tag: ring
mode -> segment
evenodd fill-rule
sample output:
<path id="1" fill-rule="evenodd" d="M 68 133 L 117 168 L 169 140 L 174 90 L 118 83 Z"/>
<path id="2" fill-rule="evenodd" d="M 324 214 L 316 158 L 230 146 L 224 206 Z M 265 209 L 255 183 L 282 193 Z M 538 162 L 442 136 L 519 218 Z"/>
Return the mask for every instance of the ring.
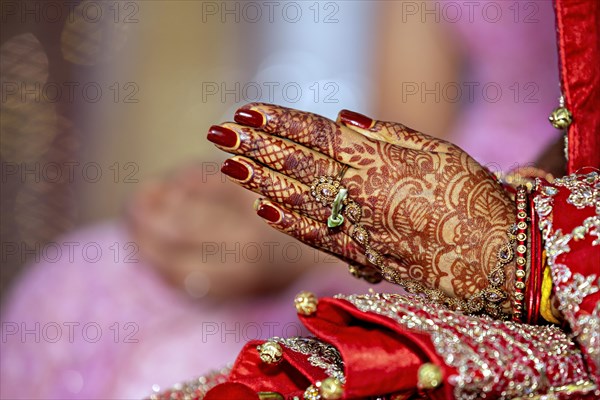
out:
<path id="1" fill-rule="evenodd" d="M 324 206 L 331 204 L 332 211 L 327 221 L 328 228 L 332 228 L 340 226 L 343 222 L 345 218 L 340 214 L 344 205 L 344 201 L 347 196 L 347 189 L 341 186 L 341 184 L 339 180 L 330 176 L 322 176 L 317 178 L 316 178 L 310 188 L 313 197 Z"/>
<path id="2" fill-rule="evenodd" d="M 353 201 L 348 199 L 348 190 L 341 185 L 341 180 L 349 168 L 348 165 L 344 165 L 335 178 L 331 176 L 321 176 L 316 178 L 310 187 L 310 192 L 313 197 L 324 206 L 330 204 L 332 208 L 331 213 L 327 220 L 327 227 L 332 228 L 340 226 L 344 221 L 344 217 L 342 214 L 343 207 L 347 207 L 344 211 L 349 217 L 353 223 L 356 223 L 360 217 L 360 209 Z"/>
<path id="3" fill-rule="evenodd" d="M 340 181 L 330 176 L 322 176 L 315 179 L 310 187 L 311 195 L 319 202 L 324 206 L 328 205 L 333 203 L 337 196 L 341 187 Z"/>
<path id="4" fill-rule="evenodd" d="M 332 211 L 327 221 L 328 228 L 334 228 L 340 226 L 344 221 L 344 217 L 340 214 L 343 206 L 343 202 L 347 196 L 347 192 L 348 192 L 346 188 L 341 188 L 338 193 L 332 205 Z"/>
<path id="5" fill-rule="evenodd" d="M 344 164 L 342 168 L 337 177 L 337 180 L 340 181 L 342 179 L 349 168 L 349 166 L 345 164 Z"/>

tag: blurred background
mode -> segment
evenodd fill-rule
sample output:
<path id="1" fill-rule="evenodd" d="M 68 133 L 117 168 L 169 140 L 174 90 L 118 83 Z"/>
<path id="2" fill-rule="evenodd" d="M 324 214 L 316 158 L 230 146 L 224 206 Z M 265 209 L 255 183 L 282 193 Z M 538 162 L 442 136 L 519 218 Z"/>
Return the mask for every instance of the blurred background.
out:
<path id="1" fill-rule="evenodd" d="M 209 126 L 231 119 L 236 108 L 248 102 L 263 101 L 319 113 L 333 119 L 343 107 L 385 120 L 401 121 L 407 126 L 457 143 L 490 169 L 501 172 L 531 164 L 560 136 L 547 121 L 548 113 L 557 105 L 560 93 L 551 1 L 271 1 L 2 1 L 1 8 L 0 70 L 1 74 L 1 269 L 3 398 L 138 398 L 152 391 L 231 361 L 246 338 L 302 333 L 265 330 L 244 337 L 233 327 L 243 314 L 246 324 L 293 321 L 292 299 L 296 289 L 312 289 L 323 294 L 367 289 L 372 286 L 352 279 L 343 264 L 267 229 L 252 212 L 253 197 L 220 176 L 220 164 L 226 157 L 205 140 Z M 101 337 L 94 343 L 84 326 L 100 327 Z M 223 331 L 235 337 L 225 349 Z M 216 344 L 209 353 L 207 331 Z"/>

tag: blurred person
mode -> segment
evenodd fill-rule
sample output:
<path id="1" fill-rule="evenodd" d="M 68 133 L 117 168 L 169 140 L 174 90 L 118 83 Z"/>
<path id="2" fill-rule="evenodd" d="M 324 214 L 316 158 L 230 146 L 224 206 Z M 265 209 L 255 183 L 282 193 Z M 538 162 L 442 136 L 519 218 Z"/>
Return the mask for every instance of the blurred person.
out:
<path id="1" fill-rule="evenodd" d="M 376 59 L 376 111 L 384 119 L 402 121 L 409 126 L 419 126 L 421 130 L 455 143 L 492 170 L 506 172 L 518 166 L 532 165 L 549 145 L 560 138 L 561 133 L 548 124 L 548 114 L 559 104 L 560 90 L 558 81 L 555 28 L 552 1 L 516 2 L 481 1 L 476 3 L 435 1 L 429 2 L 390 2 L 381 7 L 381 28 L 378 32 L 377 52 L 382 56 Z M 498 150 L 497 143 L 516 149 L 513 153 Z"/>
<path id="2" fill-rule="evenodd" d="M 9 293 L 2 315 L 1 372 L 1 399 L 111 399 L 141 398 L 154 389 L 172 385 L 183 377 L 191 377 L 225 360 L 232 361 L 246 340 L 274 336 L 306 333 L 294 316 L 287 313 L 289 300 L 309 282 L 317 281 L 322 294 L 369 286 L 338 279 L 343 274 L 335 260 L 295 242 L 282 241 L 282 235 L 269 229 L 257 218 L 248 218 L 247 209 L 255 196 L 238 191 L 218 174 L 208 172 L 213 163 L 202 163 L 182 168 L 166 178 L 146 182 L 132 197 L 126 207 L 125 218 L 74 231 L 42 250 L 38 262 L 28 268 Z M 185 362 L 181 362 L 181 355 L 187 355 Z"/>

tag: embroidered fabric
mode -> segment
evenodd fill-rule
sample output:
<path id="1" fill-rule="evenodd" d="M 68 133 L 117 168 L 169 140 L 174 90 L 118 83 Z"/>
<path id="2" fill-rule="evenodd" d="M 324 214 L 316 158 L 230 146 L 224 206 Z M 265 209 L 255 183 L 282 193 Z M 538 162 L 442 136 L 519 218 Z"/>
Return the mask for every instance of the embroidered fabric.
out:
<path id="1" fill-rule="evenodd" d="M 559 309 L 571 327 L 573 337 L 582 345 L 590 359 L 596 365 L 596 370 L 600 370 L 600 303 L 596 303 L 592 313 L 580 313 L 581 306 L 585 299 L 596 293 L 600 290 L 600 281 L 598 273 L 584 275 L 578 272 L 573 273 L 571 268 L 565 264 L 564 257 L 571 252 L 571 243 L 583 240 L 588 236 L 597 237 L 591 241 L 593 247 L 600 245 L 600 174 L 594 171 L 584 175 L 578 175 L 574 174 L 555 180 L 553 185 L 541 186 L 538 181 L 538 194 L 534 199 L 537 213 L 540 219 L 539 225 L 543 238 L 547 256 L 547 262 L 551 269 L 553 282 L 556 295 L 559 301 Z M 595 215 L 585 218 L 581 224 L 574 227 L 570 232 L 564 233 L 560 227 L 556 227 L 554 220 L 555 197 L 559 194 L 560 189 L 569 191 L 566 202 L 580 211 L 589 208 Z M 600 270 L 599 249 L 595 253 L 595 270 Z M 561 212 L 570 212 L 564 208 Z"/>
<path id="2" fill-rule="evenodd" d="M 458 399 L 474 399 L 481 398 L 482 393 L 491 398 L 509 399 L 520 396 L 552 392 L 552 388 L 575 384 L 581 385 L 587 382 L 578 378 L 586 375 L 584 362 L 579 351 L 566 334 L 555 326 L 535 326 L 505 321 L 494 320 L 488 317 L 476 317 L 453 312 L 435 304 L 427 303 L 420 297 L 389 294 L 369 294 L 363 295 L 335 296 L 339 299 L 347 300 L 363 312 L 371 312 L 389 317 L 407 329 L 429 334 L 436 351 L 443 359 L 445 363 L 456 368 L 459 375 L 448 377 L 447 382 L 454 387 L 454 397 Z"/>

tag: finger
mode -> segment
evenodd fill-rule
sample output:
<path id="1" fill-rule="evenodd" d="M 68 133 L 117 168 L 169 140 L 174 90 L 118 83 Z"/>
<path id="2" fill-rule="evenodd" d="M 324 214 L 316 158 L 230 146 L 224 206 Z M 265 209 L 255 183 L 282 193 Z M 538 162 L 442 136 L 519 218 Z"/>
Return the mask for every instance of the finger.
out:
<path id="1" fill-rule="evenodd" d="M 342 110 L 338 115 L 337 122 L 342 125 L 347 127 L 358 133 L 374 140 L 378 140 L 398 145 L 409 149 L 445 153 L 455 146 L 445 141 L 422 133 L 398 123 L 372 120 L 370 117 L 348 110 Z"/>
<path id="2" fill-rule="evenodd" d="M 294 179 L 260 165 L 248 158 L 240 156 L 235 156 L 225 161 L 221 170 L 226 175 L 233 181 L 243 187 L 267 198 L 272 201 L 280 204 L 289 209 L 303 214 L 315 220 L 323 222 L 327 220 L 330 210 L 319 203 L 310 195 L 310 187 Z"/>
<path id="3" fill-rule="evenodd" d="M 223 150 L 229 153 L 243 155 L 268 167 L 273 170 L 307 184 L 311 183 L 319 176 L 338 176 L 343 168 L 342 164 L 322 154 L 286 139 L 281 138 L 258 131 L 252 128 L 232 123 L 226 123 L 219 126 L 211 126 L 207 138 Z"/>
<path id="4" fill-rule="evenodd" d="M 257 214 L 263 218 L 270 226 L 288 235 L 293 237 L 314 248 L 330 253 L 344 261 L 357 265 L 368 267 L 367 271 L 377 271 L 378 267 L 372 264 L 367 258 L 363 247 L 353 238 L 352 234 L 344 230 L 331 229 L 325 224 L 314 220 L 265 199 L 259 199 L 256 206 Z M 400 271 L 402 267 L 396 258 L 385 256 L 381 256 L 384 265 L 396 271 Z"/>
<path id="5" fill-rule="evenodd" d="M 248 158 L 241 156 L 234 156 L 224 162 L 221 171 L 237 184 L 245 188 L 261 195 L 272 201 L 280 204 L 284 207 L 304 215 L 318 222 L 325 223 L 331 214 L 331 207 L 323 204 L 311 195 L 311 187 L 294 179 L 259 164 Z M 384 245 L 377 246 L 373 243 L 385 243 L 380 234 L 374 233 L 371 227 L 372 220 L 364 215 L 361 219 L 361 224 L 367 229 L 372 240 L 372 246 L 384 254 L 395 254 Z M 348 219 L 339 228 L 353 235 L 354 225 Z M 353 179 L 350 175 L 349 180 Z"/>
<path id="6" fill-rule="evenodd" d="M 238 123 L 259 129 L 267 133 L 282 137 L 310 148 L 344 164 L 358 168 L 363 165 L 359 163 L 365 159 L 362 155 L 375 153 L 377 144 L 364 136 L 359 134 L 324 117 L 311 113 L 274 105 L 258 103 L 252 103 L 243 107 L 236 112 L 234 119 Z"/>
<path id="7" fill-rule="evenodd" d="M 327 227 L 327 225 L 319 222 L 265 199 L 259 199 L 256 209 L 257 214 L 262 218 L 271 226 L 279 231 L 291 236 L 312 247 L 328 252 L 345 261 L 367 266 L 369 264 L 361 248 L 348 234 L 341 230 L 333 230 Z"/>
<path id="8" fill-rule="evenodd" d="M 324 205 L 311 196 L 309 187 L 304 184 L 283 175 L 242 156 L 236 156 L 225 161 L 221 170 L 225 174 L 233 181 L 241 186 L 265 197 L 270 201 L 325 226 L 328 218 L 331 214 L 331 208 Z M 391 264 L 399 268 L 399 260 L 385 255 L 394 254 L 391 249 L 386 246 L 380 235 L 373 234 L 369 225 L 363 225 L 369 232 L 369 245 L 387 259 L 389 258 Z M 353 238 L 357 244 L 363 247 L 368 242 L 355 234 L 359 231 L 358 226 L 345 221 L 339 228 L 328 232 L 341 231 Z"/>

